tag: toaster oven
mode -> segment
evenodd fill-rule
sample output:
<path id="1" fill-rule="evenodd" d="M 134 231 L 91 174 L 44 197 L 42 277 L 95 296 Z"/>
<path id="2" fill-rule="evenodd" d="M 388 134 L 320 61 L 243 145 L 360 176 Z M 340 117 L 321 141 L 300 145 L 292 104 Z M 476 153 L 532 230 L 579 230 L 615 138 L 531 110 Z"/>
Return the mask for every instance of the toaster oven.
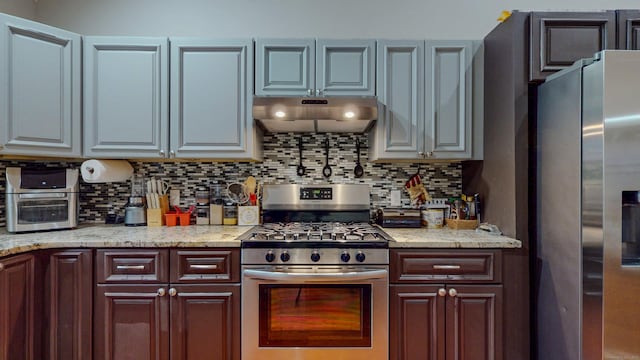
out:
<path id="1" fill-rule="evenodd" d="M 77 226 L 78 212 L 79 208 L 78 204 L 79 174 L 77 169 L 45 168 L 29 168 L 7 167 L 6 172 L 6 209 L 7 219 L 6 226 L 9 233 L 73 228 Z"/>

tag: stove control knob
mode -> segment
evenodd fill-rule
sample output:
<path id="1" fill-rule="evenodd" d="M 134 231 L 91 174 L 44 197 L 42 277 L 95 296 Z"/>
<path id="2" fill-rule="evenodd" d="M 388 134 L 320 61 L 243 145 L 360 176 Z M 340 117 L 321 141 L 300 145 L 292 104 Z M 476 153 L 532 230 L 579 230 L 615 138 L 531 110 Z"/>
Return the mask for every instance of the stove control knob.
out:
<path id="1" fill-rule="evenodd" d="M 344 251 L 341 255 L 341 261 L 347 263 L 349 262 L 351 258 L 350 254 L 346 251 Z"/>
<path id="2" fill-rule="evenodd" d="M 318 262 L 320 259 L 320 254 L 316 251 L 314 250 L 312 254 L 311 255 L 311 261 L 316 262 Z"/>
<path id="3" fill-rule="evenodd" d="M 366 257 L 365 254 L 360 251 L 356 254 L 356 261 L 360 262 L 364 262 Z"/>
<path id="4" fill-rule="evenodd" d="M 290 254 L 286 251 L 284 251 L 280 256 L 280 260 L 283 262 L 288 262 L 290 259 Z"/>
<path id="5" fill-rule="evenodd" d="M 274 251 L 269 250 L 265 256 L 265 260 L 268 262 L 273 262 L 275 260 L 275 256 L 273 252 Z"/>

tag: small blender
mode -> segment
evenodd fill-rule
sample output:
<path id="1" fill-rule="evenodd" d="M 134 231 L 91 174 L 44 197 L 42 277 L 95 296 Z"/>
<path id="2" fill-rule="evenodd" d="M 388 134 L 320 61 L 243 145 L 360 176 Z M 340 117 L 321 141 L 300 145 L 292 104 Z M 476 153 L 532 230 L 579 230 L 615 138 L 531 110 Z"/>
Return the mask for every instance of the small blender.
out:
<path id="1" fill-rule="evenodd" d="M 133 175 L 131 179 L 131 194 L 125 207 L 125 213 L 124 224 L 127 226 L 142 226 L 146 225 L 145 189 L 145 184 L 144 177 L 136 175 Z"/>

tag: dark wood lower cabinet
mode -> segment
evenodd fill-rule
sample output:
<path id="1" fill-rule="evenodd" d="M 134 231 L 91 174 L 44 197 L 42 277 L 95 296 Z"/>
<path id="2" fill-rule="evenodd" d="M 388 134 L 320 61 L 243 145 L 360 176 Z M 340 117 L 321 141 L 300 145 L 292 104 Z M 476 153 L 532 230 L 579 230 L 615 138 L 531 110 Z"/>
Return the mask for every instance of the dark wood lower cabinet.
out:
<path id="1" fill-rule="evenodd" d="M 43 359 L 60 360 L 90 360 L 92 352 L 92 332 L 93 253 L 91 249 L 77 250 L 47 251 L 41 255 L 45 264 L 44 277 L 44 294 L 45 298 L 43 316 L 44 331 L 43 342 Z"/>
<path id="2" fill-rule="evenodd" d="M 446 360 L 502 360 L 502 285 L 459 285 L 447 285 L 446 308 Z"/>
<path id="3" fill-rule="evenodd" d="M 0 259 L 0 360 L 37 360 L 41 359 L 40 347 L 40 311 L 39 296 L 35 293 L 39 286 L 36 258 L 30 254 L 24 254 L 11 257 Z"/>
<path id="4" fill-rule="evenodd" d="M 222 284 L 210 285 L 190 284 L 173 286 L 170 290 L 170 307 L 171 321 L 170 343 L 172 360 L 204 359 L 217 360 L 239 360 L 240 338 L 240 284 Z"/>
<path id="5" fill-rule="evenodd" d="M 428 285 L 390 285 L 390 360 L 412 360 L 445 359 L 445 303 L 444 298 L 438 296 L 438 290 L 442 286 Z"/>
<path id="6" fill-rule="evenodd" d="M 95 297 L 94 322 L 94 360 L 102 359 L 109 360 L 136 360 L 140 359 L 159 360 L 169 360 L 169 298 L 166 285 L 146 284 L 138 285 L 97 285 Z"/>
<path id="7" fill-rule="evenodd" d="M 390 289 L 390 360 L 502 360 L 502 315 L 502 287 L 498 285 L 451 285 L 439 284 L 417 285 L 391 284 Z"/>
<path id="8" fill-rule="evenodd" d="M 96 275 L 98 282 L 95 288 L 94 311 L 94 360 L 142 360 L 188 360 L 197 359 L 224 360 L 240 360 L 240 312 L 239 249 L 226 250 L 149 250 L 134 257 L 125 249 L 97 250 Z M 159 265 L 146 267 L 148 257 Z M 111 274 L 118 272 L 117 281 Z M 157 281 L 170 278 L 170 281 Z"/>

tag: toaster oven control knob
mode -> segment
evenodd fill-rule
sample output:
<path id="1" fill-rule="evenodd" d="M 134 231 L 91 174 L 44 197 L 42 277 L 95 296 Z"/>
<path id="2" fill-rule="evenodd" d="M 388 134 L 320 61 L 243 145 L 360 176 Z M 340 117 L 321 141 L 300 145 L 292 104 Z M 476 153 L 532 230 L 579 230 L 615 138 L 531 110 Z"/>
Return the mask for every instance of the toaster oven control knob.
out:
<path id="1" fill-rule="evenodd" d="M 284 251 L 280 256 L 280 260 L 283 262 L 288 262 L 290 259 L 290 254 L 286 251 Z"/>
<path id="2" fill-rule="evenodd" d="M 341 255 L 341 261 L 347 263 L 350 261 L 350 254 L 346 251 L 344 251 Z"/>
<path id="3" fill-rule="evenodd" d="M 311 261 L 316 262 L 318 262 L 320 259 L 320 254 L 316 251 L 314 250 L 311 255 Z"/>
<path id="4" fill-rule="evenodd" d="M 358 251 L 358 253 L 356 255 L 356 261 L 360 262 L 364 262 L 366 257 L 365 254 L 360 251 Z"/>
<path id="5" fill-rule="evenodd" d="M 275 260 L 275 256 L 273 252 L 274 251 L 269 250 L 265 256 L 265 260 L 268 262 L 273 262 Z"/>

